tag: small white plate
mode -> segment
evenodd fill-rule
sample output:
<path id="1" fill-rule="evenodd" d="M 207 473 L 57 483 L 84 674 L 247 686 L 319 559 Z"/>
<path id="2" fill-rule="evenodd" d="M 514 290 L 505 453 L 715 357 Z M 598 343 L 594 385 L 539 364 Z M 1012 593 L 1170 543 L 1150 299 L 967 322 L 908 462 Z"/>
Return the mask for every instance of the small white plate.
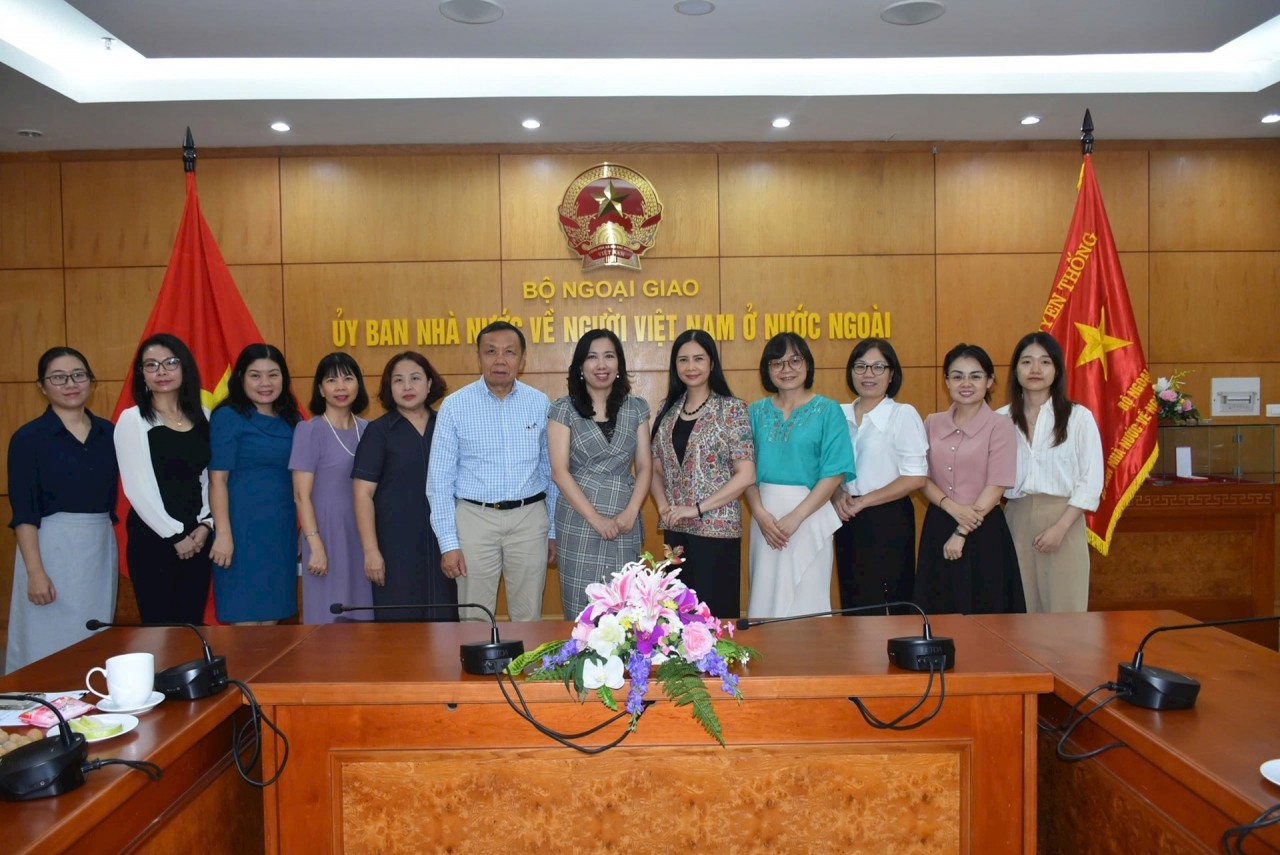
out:
<path id="1" fill-rule="evenodd" d="M 144 713 L 152 709 L 163 701 L 165 697 L 160 691 L 153 691 L 146 702 L 142 705 L 126 708 L 117 707 L 110 698 L 101 698 L 95 705 L 102 713 Z"/>
<path id="2" fill-rule="evenodd" d="M 117 724 L 122 725 L 122 730 L 109 736 L 97 738 L 86 738 L 87 743 L 94 743 L 109 740 L 128 733 L 138 726 L 139 721 L 136 716 L 124 714 L 106 714 L 104 715 L 91 715 L 82 717 L 104 726 L 109 726 Z M 53 737 L 59 735 L 60 725 L 55 725 L 46 732 L 47 736 Z"/>
<path id="3" fill-rule="evenodd" d="M 1260 771 L 1263 776 L 1274 784 L 1280 785 L 1280 759 L 1274 759 L 1263 763 L 1260 767 Z"/>

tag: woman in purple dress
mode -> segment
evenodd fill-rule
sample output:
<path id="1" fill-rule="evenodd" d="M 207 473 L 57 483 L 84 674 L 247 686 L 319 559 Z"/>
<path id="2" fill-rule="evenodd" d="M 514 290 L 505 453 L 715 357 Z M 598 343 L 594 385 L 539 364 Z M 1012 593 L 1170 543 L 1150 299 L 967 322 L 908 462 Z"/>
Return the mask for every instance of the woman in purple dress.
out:
<path id="1" fill-rule="evenodd" d="M 372 587 L 364 572 L 361 544 L 356 526 L 351 477 L 356 450 L 369 422 L 356 416 L 368 407 L 368 398 L 359 364 L 347 353 L 335 352 L 322 358 L 315 372 L 309 409 L 315 417 L 295 428 L 290 462 L 295 499 L 301 530 L 301 556 L 306 573 L 302 581 L 303 623 L 318 624 L 335 620 L 328 607 L 333 603 L 362 606 L 372 605 Z M 368 619 L 370 612 L 354 612 L 354 619 Z"/>

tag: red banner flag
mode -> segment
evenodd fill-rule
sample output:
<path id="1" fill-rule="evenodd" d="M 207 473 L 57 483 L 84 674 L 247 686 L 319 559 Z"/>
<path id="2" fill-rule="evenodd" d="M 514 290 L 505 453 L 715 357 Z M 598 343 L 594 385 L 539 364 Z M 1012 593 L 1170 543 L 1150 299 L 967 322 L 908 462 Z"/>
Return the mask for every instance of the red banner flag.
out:
<path id="1" fill-rule="evenodd" d="M 194 171 L 186 172 L 186 200 L 175 243 L 158 297 L 138 342 L 157 332 L 171 333 L 184 341 L 192 351 L 200 371 L 204 407 L 211 409 L 226 396 L 228 381 L 234 361 L 244 346 L 264 340 L 237 288 L 200 208 Z M 130 506 L 121 490 L 117 512 L 119 521 L 117 525 L 121 572 L 127 576 L 125 519 Z M 134 404 L 130 383 L 127 378 L 113 413 L 113 421 L 117 420 L 122 411 Z M 205 619 L 214 624 L 211 596 Z M 131 364 L 125 378 L 132 377 L 133 368 Z"/>
<path id="2" fill-rule="evenodd" d="M 1157 453 L 1157 405 L 1119 259 L 1089 154 L 1083 156 L 1078 198 L 1061 259 L 1039 328 L 1053 335 L 1064 351 L 1070 397 L 1092 411 L 1100 430 L 1105 458 L 1105 486 L 1097 511 L 1086 515 L 1088 541 L 1105 556 L 1120 516 L 1155 464 Z"/>

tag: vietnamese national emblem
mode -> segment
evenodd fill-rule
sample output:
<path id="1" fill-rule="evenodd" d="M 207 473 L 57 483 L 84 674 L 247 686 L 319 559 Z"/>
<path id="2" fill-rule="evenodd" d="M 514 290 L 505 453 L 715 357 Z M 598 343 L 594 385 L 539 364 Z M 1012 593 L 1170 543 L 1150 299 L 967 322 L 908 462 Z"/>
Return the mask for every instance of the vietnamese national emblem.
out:
<path id="1" fill-rule="evenodd" d="M 582 258 L 584 271 L 611 266 L 640 270 L 640 256 L 654 245 L 662 214 L 662 206 L 652 185 L 644 176 L 623 165 L 603 163 L 586 170 L 572 181 L 566 191 L 559 210 L 559 222 L 570 248 Z"/>

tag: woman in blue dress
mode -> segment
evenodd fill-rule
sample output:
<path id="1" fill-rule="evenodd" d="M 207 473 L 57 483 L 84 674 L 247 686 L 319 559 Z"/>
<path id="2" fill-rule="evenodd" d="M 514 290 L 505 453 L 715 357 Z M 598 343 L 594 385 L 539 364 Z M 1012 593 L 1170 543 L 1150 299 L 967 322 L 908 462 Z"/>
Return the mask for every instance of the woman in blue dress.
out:
<path id="1" fill-rule="evenodd" d="M 228 623 L 272 623 L 297 613 L 297 519 L 289 463 L 293 430 L 300 417 L 284 356 L 275 346 L 260 343 L 247 346 L 237 359 L 229 381 L 228 395 L 211 416 L 210 504 L 214 520 L 215 534 L 211 555 L 214 566 L 214 596 L 218 619 Z"/>

